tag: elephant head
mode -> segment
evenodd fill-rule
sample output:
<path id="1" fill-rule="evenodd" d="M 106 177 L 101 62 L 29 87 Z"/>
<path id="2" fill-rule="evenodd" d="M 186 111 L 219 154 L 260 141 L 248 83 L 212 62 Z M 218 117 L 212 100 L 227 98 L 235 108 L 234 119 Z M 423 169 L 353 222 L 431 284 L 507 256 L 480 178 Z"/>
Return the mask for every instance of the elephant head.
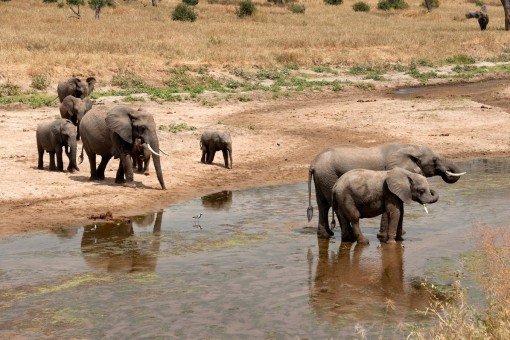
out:
<path id="1" fill-rule="evenodd" d="M 84 99 L 78 98 L 71 95 L 65 97 L 63 101 L 60 106 L 60 112 L 62 118 L 69 119 L 73 124 L 77 126 L 83 117 L 92 107 L 92 102 L 88 97 L 82 98 Z"/>
<path id="2" fill-rule="evenodd" d="M 439 196 L 434 190 L 430 189 L 427 180 L 424 176 L 411 172 L 401 168 L 395 168 L 388 172 L 388 176 L 386 182 L 389 190 L 400 198 L 404 203 L 408 204 L 412 201 L 415 201 L 423 205 L 437 202 Z"/>
<path id="3" fill-rule="evenodd" d="M 76 139 L 77 133 L 75 128 L 73 124 L 70 120 L 64 119 L 60 119 L 55 122 L 52 126 L 51 131 L 54 137 L 58 142 L 61 145 L 65 147 L 65 152 L 69 159 L 69 164 L 67 170 L 72 173 L 76 170 L 79 171 L 76 161 L 77 149 L 77 143 Z"/>
<path id="4" fill-rule="evenodd" d="M 142 109 L 136 110 L 127 107 L 119 106 L 109 111 L 106 117 L 106 126 L 112 131 L 125 143 L 130 147 L 127 153 L 131 153 L 135 140 L 139 138 L 142 144 L 146 144 L 148 149 L 155 155 L 152 158 L 157 177 L 162 189 L 166 189 L 161 168 L 159 141 L 156 131 L 156 124 L 152 115 Z M 127 168 L 133 171 L 131 161 Z"/>
<path id="5" fill-rule="evenodd" d="M 91 94 L 94 88 L 96 81 L 95 77 L 88 77 L 85 81 L 77 77 L 72 77 L 58 84 L 57 93 L 58 91 L 59 98 L 62 103 L 66 96 L 71 95 L 75 97 L 83 99 Z"/>
<path id="6" fill-rule="evenodd" d="M 389 170 L 398 167 L 420 174 L 426 177 L 441 176 L 444 181 L 450 184 L 456 182 L 465 172 L 461 173 L 459 168 L 452 162 L 436 154 L 429 147 L 414 145 L 407 145 L 406 147 L 400 148 L 388 155 L 387 159 L 386 168 Z"/>

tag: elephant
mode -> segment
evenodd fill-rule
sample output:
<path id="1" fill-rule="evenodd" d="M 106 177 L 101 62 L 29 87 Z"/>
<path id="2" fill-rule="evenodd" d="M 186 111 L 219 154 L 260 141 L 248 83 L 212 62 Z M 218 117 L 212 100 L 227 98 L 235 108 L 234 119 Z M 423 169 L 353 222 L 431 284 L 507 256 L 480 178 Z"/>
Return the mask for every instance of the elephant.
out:
<path id="1" fill-rule="evenodd" d="M 233 164 L 232 159 L 232 142 L 231 137 L 229 132 L 225 131 L 222 132 L 218 131 L 205 131 L 202 135 L 200 141 L 200 146 L 202 153 L 201 162 L 204 163 L 211 164 L 214 159 L 216 151 L 222 151 L 224 159 L 225 167 L 232 169 Z M 230 165 L 229 162 L 229 157 L 230 159 Z"/>
<path id="2" fill-rule="evenodd" d="M 415 201 L 423 205 L 436 203 L 440 195 L 430 188 L 425 176 L 397 167 L 387 171 L 378 171 L 359 169 L 349 171 L 340 177 L 335 184 L 332 191 L 332 227 L 335 223 L 334 216 L 336 212 L 342 228 L 342 241 L 364 243 L 370 243 L 361 232 L 359 224 L 359 218 L 369 218 L 385 214 L 389 225 L 377 235 L 382 242 L 393 243 L 402 239 L 403 203 L 408 204 Z M 352 229 L 348 227 L 350 222 Z"/>
<path id="3" fill-rule="evenodd" d="M 326 149 L 316 156 L 310 165 L 308 179 L 308 187 L 309 205 L 307 211 L 308 222 L 313 218 L 313 208 L 311 204 L 311 180 L 314 180 L 319 217 L 317 233 L 319 237 L 328 238 L 334 235 L 329 227 L 328 214 L 331 205 L 332 189 L 338 178 L 348 171 L 355 169 L 382 170 L 390 170 L 397 166 L 413 172 L 421 174 L 426 177 L 439 176 L 447 183 L 455 183 L 466 173 L 461 173 L 457 166 L 450 161 L 438 155 L 426 146 L 393 143 L 372 147 L 359 147 L 348 145 L 343 145 Z M 386 228 L 387 222 L 384 215 L 381 221 L 381 230 Z"/>
<path id="4" fill-rule="evenodd" d="M 76 134 L 76 130 L 72 122 L 66 119 L 58 119 L 53 121 L 39 124 L 36 130 L 36 136 L 38 152 L 38 169 L 43 169 L 43 159 L 44 151 L 48 152 L 50 156 L 50 165 L 49 169 L 52 171 L 63 171 L 62 147 L 64 147 L 66 155 L 68 156 L 69 162 L 67 169 L 70 172 L 79 171 L 76 161 L 77 147 Z M 55 153 L 57 157 L 57 163 L 55 167 Z"/>
<path id="5" fill-rule="evenodd" d="M 59 106 L 61 118 L 68 119 L 77 127 L 77 140 L 81 139 L 80 138 L 79 127 L 80 122 L 83 117 L 88 111 L 92 109 L 92 102 L 88 96 L 82 99 L 69 95 L 67 95 Z"/>
<path id="6" fill-rule="evenodd" d="M 161 239 L 160 233 L 161 229 L 163 212 L 149 214 L 153 228 L 151 237 L 144 236 L 140 237 L 135 234 L 133 227 L 136 223 L 130 220 L 109 222 L 101 222 L 90 225 L 84 227 L 81 243 L 81 251 L 86 263 L 93 268 L 99 268 L 108 272 L 122 272 L 126 273 L 135 272 L 150 272 L 154 271 L 157 264 L 158 254 L 160 249 Z"/>
<path id="7" fill-rule="evenodd" d="M 161 166 L 159 142 L 156 130 L 156 124 L 152 115 L 141 108 L 137 110 L 123 106 L 117 106 L 108 111 L 93 109 L 84 116 L 80 124 L 80 129 L 83 141 L 83 146 L 90 162 L 90 180 L 105 180 L 104 174 L 107 164 L 112 157 L 120 159 L 119 167 L 116 176 L 115 183 L 123 183 L 127 186 L 134 187 L 133 178 L 133 164 L 131 155 L 135 141 L 138 137 L 154 155 L 153 162 L 157 177 L 162 189 L 166 189 Z M 101 161 L 96 170 L 96 155 L 102 155 Z"/>
<path id="8" fill-rule="evenodd" d="M 94 88 L 96 81 L 95 77 L 88 77 L 85 81 L 77 77 L 72 77 L 58 82 L 57 91 L 60 102 L 63 102 L 65 98 L 69 95 L 71 95 L 78 98 L 83 99 L 91 94 Z"/>
<path id="9" fill-rule="evenodd" d="M 151 151 L 147 148 L 147 144 L 143 143 L 140 138 L 136 138 L 133 147 L 132 152 L 133 164 L 133 168 L 137 168 L 138 173 L 143 173 L 147 175 L 149 174 L 148 167 L 149 169 L 149 164 L 151 156 Z"/>

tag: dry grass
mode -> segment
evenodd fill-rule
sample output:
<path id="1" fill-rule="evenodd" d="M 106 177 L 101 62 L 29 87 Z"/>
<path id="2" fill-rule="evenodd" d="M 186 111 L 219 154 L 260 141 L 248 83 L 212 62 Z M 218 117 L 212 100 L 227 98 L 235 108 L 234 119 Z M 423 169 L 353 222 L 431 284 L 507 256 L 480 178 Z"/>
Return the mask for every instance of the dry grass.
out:
<path id="1" fill-rule="evenodd" d="M 466 302 L 464 292 L 458 280 L 455 284 L 456 292 L 456 299 L 452 302 L 436 302 L 429 311 L 438 319 L 435 327 L 428 331 L 421 331 L 413 333 L 411 337 L 422 339 L 510 339 L 510 227 L 504 227 L 496 228 L 484 227 L 479 230 L 478 234 L 480 253 L 480 257 L 475 266 L 478 277 L 485 291 L 487 306 L 484 311 L 480 311 Z"/>
<path id="2" fill-rule="evenodd" d="M 305 0 L 306 10 L 305 15 L 295 15 L 283 7 L 271 7 L 263 0 L 256 0 L 261 5 L 253 18 L 238 19 L 235 14 L 235 6 L 211 4 L 204 0 L 197 6 L 198 18 L 194 23 L 173 22 L 169 17 L 178 0 L 163 1 L 158 8 L 141 5 L 149 1 L 120 2 L 116 9 L 105 9 L 101 20 L 97 21 L 90 9 L 84 7 L 82 20 L 71 19 L 67 9 L 59 9 L 53 4 L 43 4 L 41 0 L 15 0 L 1 4 L 2 31 L 0 35 L 0 81 L 10 80 L 19 83 L 30 83 L 30 78 L 37 75 L 46 75 L 53 81 L 71 74 L 92 75 L 109 80 L 117 70 L 130 70 L 150 81 L 159 81 L 165 78 L 164 71 L 174 65 L 208 65 L 212 68 L 251 67 L 263 67 L 291 64 L 307 66 L 328 64 L 339 65 L 350 65 L 358 63 L 407 62 L 417 58 L 437 60 L 461 53 L 481 58 L 499 54 L 510 41 L 510 35 L 503 30 L 503 12 L 501 7 L 489 6 L 490 22 L 488 31 L 480 32 L 476 22 L 463 19 L 464 13 L 475 5 L 462 1 L 442 1 L 440 8 L 427 15 L 419 5 L 421 0 L 409 1 L 411 8 L 405 11 L 358 13 L 352 11 L 351 7 L 355 0 L 346 0 L 341 6 L 326 6 L 322 0 Z M 371 7 L 376 9 L 376 0 L 369 0 Z"/>

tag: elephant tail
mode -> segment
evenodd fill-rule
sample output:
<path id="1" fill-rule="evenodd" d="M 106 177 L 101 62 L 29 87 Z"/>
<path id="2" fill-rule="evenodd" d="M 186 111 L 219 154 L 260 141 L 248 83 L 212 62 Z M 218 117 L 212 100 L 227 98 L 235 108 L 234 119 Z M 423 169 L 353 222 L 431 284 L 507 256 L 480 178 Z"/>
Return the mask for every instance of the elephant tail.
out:
<path id="1" fill-rule="evenodd" d="M 333 192 L 332 198 L 331 209 L 332 213 L 330 227 L 331 230 L 334 230 L 336 226 L 335 215 L 336 200 L 335 197 L 336 196 Z"/>
<path id="2" fill-rule="evenodd" d="M 81 164 L 82 163 L 84 159 L 83 152 L 83 145 L 82 143 L 82 148 L 81 153 L 79 157 L 79 163 L 77 164 Z"/>
<path id="3" fill-rule="evenodd" d="M 309 205 L 307 209 L 307 214 L 308 222 L 310 222 L 313 216 L 313 209 L 311 201 L 311 183 L 314 173 L 313 165 L 311 165 L 309 169 L 308 180 L 308 189 L 309 201 Z"/>

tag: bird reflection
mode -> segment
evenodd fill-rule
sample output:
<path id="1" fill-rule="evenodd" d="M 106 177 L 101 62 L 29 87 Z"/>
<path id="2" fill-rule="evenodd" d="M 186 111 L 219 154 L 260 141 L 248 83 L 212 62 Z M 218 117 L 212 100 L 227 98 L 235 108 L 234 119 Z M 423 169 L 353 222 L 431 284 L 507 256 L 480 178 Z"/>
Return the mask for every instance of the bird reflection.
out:
<path id="1" fill-rule="evenodd" d="M 84 230 L 81 243 L 81 250 L 87 264 L 95 268 L 99 268 L 108 272 L 147 272 L 154 271 L 157 263 L 157 258 L 160 248 L 160 235 L 163 212 L 152 213 L 150 218 L 135 222 L 137 226 L 146 226 L 153 224 L 153 234 L 135 235 L 133 229 L 133 221 L 129 220 L 123 221 L 97 223 L 85 227 Z"/>
<path id="2" fill-rule="evenodd" d="M 309 267 L 309 298 L 315 312 L 320 318 L 331 323 L 344 322 L 350 320 L 354 321 L 359 319 L 379 321 L 383 318 L 390 317 L 395 321 L 400 321 L 409 317 L 409 313 L 419 310 L 424 310 L 428 305 L 430 296 L 425 290 L 417 289 L 405 280 L 403 255 L 404 251 L 400 244 L 382 244 L 375 252 L 375 256 L 362 256 L 370 247 L 365 245 L 349 243 L 341 243 L 337 252 L 329 251 L 330 244 L 329 240 L 318 239 L 319 253 L 316 260 L 315 273 L 313 273 L 314 258 L 310 250 L 308 255 Z"/>

